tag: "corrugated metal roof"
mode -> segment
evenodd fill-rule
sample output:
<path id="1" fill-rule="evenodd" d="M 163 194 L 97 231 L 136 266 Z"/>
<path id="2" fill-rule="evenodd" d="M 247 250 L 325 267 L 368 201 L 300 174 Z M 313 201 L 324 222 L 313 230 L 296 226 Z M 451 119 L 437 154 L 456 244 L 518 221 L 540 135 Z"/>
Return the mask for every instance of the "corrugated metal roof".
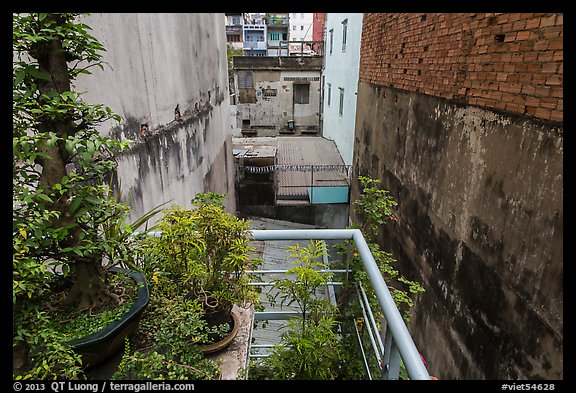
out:
<path id="1" fill-rule="evenodd" d="M 288 170 L 281 169 L 277 172 L 278 198 L 308 198 L 308 187 L 337 186 L 348 186 L 347 170 L 334 141 L 329 140 L 322 137 L 278 137 L 278 143 L 277 164 L 286 166 Z"/>
<path id="2" fill-rule="evenodd" d="M 277 137 L 259 137 L 233 138 L 234 158 L 254 158 L 275 157 L 275 163 L 277 194 L 277 200 L 309 200 L 308 191 L 309 187 L 321 187 L 348 186 L 349 172 L 350 166 L 346 166 L 342 159 L 334 141 L 318 136 L 281 136 Z"/>

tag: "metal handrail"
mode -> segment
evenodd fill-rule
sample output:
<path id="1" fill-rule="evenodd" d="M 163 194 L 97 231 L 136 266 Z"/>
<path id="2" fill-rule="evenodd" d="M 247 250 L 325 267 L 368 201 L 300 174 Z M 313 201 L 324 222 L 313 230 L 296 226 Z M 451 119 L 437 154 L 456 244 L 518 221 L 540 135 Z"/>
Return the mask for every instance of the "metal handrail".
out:
<path id="1" fill-rule="evenodd" d="M 407 328 L 375 261 L 364 237 L 359 229 L 287 229 L 285 230 L 252 230 L 251 232 L 254 240 L 264 241 L 287 240 L 353 240 L 363 263 L 387 323 L 387 329 L 391 334 L 394 345 L 399 352 L 410 378 L 416 380 L 430 380 L 430 376 Z"/>

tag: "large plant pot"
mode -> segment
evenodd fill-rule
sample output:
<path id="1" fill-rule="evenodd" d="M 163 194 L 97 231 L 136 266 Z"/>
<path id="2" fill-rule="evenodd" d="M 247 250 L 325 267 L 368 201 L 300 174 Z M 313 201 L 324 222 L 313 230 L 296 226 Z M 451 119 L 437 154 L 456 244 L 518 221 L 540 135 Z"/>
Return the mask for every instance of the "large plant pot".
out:
<path id="1" fill-rule="evenodd" d="M 235 309 L 232 308 L 228 311 L 221 312 L 216 315 L 210 313 L 205 316 L 210 326 L 225 323 L 229 323 L 231 328 L 228 335 L 216 342 L 199 346 L 201 350 L 205 354 L 215 353 L 224 349 L 230 345 L 237 335 L 239 329 L 240 321 L 239 317 Z"/>
<path id="2" fill-rule="evenodd" d="M 97 332 L 79 339 L 73 340 L 67 343 L 73 348 L 75 352 L 81 355 L 84 368 L 90 368 L 98 365 L 108 359 L 120 349 L 124 346 L 125 339 L 135 332 L 143 312 L 149 301 L 149 293 L 145 277 L 142 273 L 126 269 L 118 268 L 110 268 L 111 273 L 120 271 L 128 275 L 137 283 L 143 284 L 138 288 L 136 300 L 128 312 L 105 328 Z"/>

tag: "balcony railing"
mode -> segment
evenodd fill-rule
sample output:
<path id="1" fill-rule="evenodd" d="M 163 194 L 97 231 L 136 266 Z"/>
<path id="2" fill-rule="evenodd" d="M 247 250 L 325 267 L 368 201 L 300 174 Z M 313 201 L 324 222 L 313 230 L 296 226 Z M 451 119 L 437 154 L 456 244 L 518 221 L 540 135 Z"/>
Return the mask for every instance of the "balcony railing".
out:
<path id="1" fill-rule="evenodd" d="M 356 331 L 368 378 L 374 380 L 371 370 L 377 369 L 380 373 L 379 378 L 389 380 L 399 379 L 401 361 L 403 362 L 410 379 L 421 380 L 429 380 L 430 376 L 408 330 L 365 240 L 360 229 L 290 229 L 286 230 L 253 230 L 252 234 L 255 241 L 266 241 L 289 240 L 299 241 L 306 240 L 336 240 L 341 241 L 352 240 L 357 249 L 374 290 L 386 324 L 378 327 L 364 289 L 359 283 L 355 284 L 357 296 L 360 303 L 364 324 L 367 328 L 370 344 L 368 348 L 364 348 L 358 329 Z M 263 320 L 283 320 L 298 316 L 298 313 L 291 311 L 265 311 L 254 312 L 254 321 Z M 271 345 L 252 344 L 248 353 L 249 358 L 265 357 L 261 350 L 269 349 Z M 284 270 L 261 270 L 252 272 L 254 274 L 274 274 L 286 272 Z M 376 366 L 372 368 L 369 362 L 368 350 L 372 350 L 376 361 Z M 333 287 L 343 282 L 330 282 L 329 295 L 332 299 L 334 294 Z M 329 270 L 329 272 L 347 275 L 348 269 L 339 270 Z M 254 285 L 268 285 L 264 282 L 253 282 Z"/>
<path id="2" fill-rule="evenodd" d="M 244 49 L 247 50 L 266 50 L 267 46 L 266 42 L 262 41 L 255 41 L 257 42 L 251 41 L 244 41 Z"/>

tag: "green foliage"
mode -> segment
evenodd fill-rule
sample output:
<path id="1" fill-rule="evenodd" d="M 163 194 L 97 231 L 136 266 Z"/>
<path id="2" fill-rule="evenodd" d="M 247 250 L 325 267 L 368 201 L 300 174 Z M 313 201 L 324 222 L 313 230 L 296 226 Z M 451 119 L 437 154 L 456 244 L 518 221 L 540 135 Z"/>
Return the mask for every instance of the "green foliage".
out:
<path id="1" fill-rule="evenodd" d="M 141 284 L 138 284 L 127 275 L 121 272 L 117 272 L 107 277 L 108 285 L 112 288 L 118 288 L 118 291 L 125 292 L 125 299 L 120 306 L 112 305 L 108 307 L 102 307 L 97 310 L 78 310 L 72 305 L 63 308 L 57 312 L 52 311 L 50 326 L 53 330 L 58 332 L 61 338 L 66 341 L 70 341 L 84 337 L 102 330 L 115 321 L 119 320 L 122 316 L 130 310 L 136 299 L 135 294 Z M 47 305 L 43 308 L 53 307 L 51 297 L 47 297 Z M 60 281 L 66 281 L 62 277 Z"/>
<path id="2" fill-rule="evenodd" d="M 114 199 L 117 204 L 125 209 L 117 210 L 115 215 L 102 224 L 101 240 L 106 246 L 106 255 L 110 266 L 116 266 L 120 265 L 136 270 L 141 270 L 141 269 L 134 257 L 134 253 L 138 251 L 140 247 L 142 239 L 146 237 L 149 232 L 156 229 L 156 225 L 149 227 L 147 225 L 149 220 L 161 212 L 162 207 L 171 201 L 168 201 L 153 208 L 131 222 L 127 222 L 130 214 L 129 204 L 133 194 L 133 188 L 129 193 L 124 202 L 122 202 L 122 189 L 120 183 L 116 197 L 110 188 L 108 198 Z M 139 228 L 146 226 L 143 230 Z"/>
<path id="3" fill-rule="evenodd" d="M 243 305 L 258 302 L 259 294 L 254 288 L 248 285 L 249 277 L 245 272 L 256 267 L 260 260 L 249 258 L 249 223 L 225 211 L 222 201 L 225 196 L 209 192 L 199 194 L 193 199 L 194 209 L 186 209 L 180 206 L 175 206 L 164 210 L 164 215 L 158 224 L 158 229 L 161 233 L 161 237 L 150 237 L 144 241 L 143 249 L 146 261 L 146 270 L 151 279 L 169 296 L 188 295 L 201 301 L 206 312 L 231 306 L 233 304 Z"/>
<path id="4" fill-rule="evenodd" d="M 13 367 L 19 371 L 13 375 L 14 379 L 32 380 L 65 378 L 70 379 L 84 379 L 80 356 L 73 351 L 66 343 L 66 338 L 62 337 L 59 331 L 53 328 L 53 319 L 45 312 L 25 304 L 13 317 L 13 355 L 22 353 L 22 356 L 15 356 Z"/>
<path id="5" fill-rule="evenodd" d="M 297 304 L 301 313 L 301 318 L 290 320 L 286 331 L 281 336 L 281 345 L 275 347 L 269 357 L 250 363 L 248 375 L 250 379 L 365 379 L 364 365 L 360 363 L 360 354 L 357 342 L 356 328 L 358 328 L 364 347 L 369 347 L 367 340 L 367 322 L 362 316 L 357 297 L 351 295 L 359 283 L 365 290 L 377 322 L 382 314 L 370 281 L 354 243 L 349 241 L 337 246 L 340 252 L 348 257 L 342 266 L 333 263 L 333 268 L 346 267 L 352 270 L 349 283 L 343 287 L 338 296 L 338 307 L 334 307 L 328 301 L 317 296 L 318 289 L 325 285 L 331 277 L 317 271 L 329 267 L 319 261 L 326 249 L 323 242 L 311 241 L 308 247 L 293 246 L 290 250 L 293 265 L 284 278 L 274 281 L 274 287 L 278 292 L 271 294 L 270 298 L 273 304 L 279 299 L 281 305 Z M 378 232 L 380 226 L 393 217 L 393 209 L 397 204 L 386 190 L 379 189 L 377 180 L 359 177 L 364 189 L 359 199 L 354 203 L 356 214 L 362 221 L 352 226 L 363 228 L 370 250 L 390 290 L 396 305 L 401 309 L 405 309 L 404 317 L 407 321 L 410 316 L 408 310 L 413 304 L 412 296 L 424 290 L 418 282 L 407 279 L 394 268 L 395 261 L 391 253 L 381 250 L 379 245 L 372 240 Z M 375 366 L 377 360 L 368 354 L 369 362 Z M 402 366 L 402 377 L 407 378 L 406 369 Z M 378 367 L 374 366 L 372 372 L 379 373 Z"/>
<path id="6" fill-rule="evenodd" d="M 232 45 L 228 43 L 227 44 L 227 57 L 228 71 L 229 79 L 232 80 L 233 76 L 233 57 L 237 56 L 241 56 L 243 54 L 243 50 L 241 49 L 234 49 Z"/>
<path id="7" fill-rule="evenodd" d="M 144 312 L 137 335 L 139 341 L 138 348 L 132 351 L 130 341 L 126 342 L 124 355 L 118 369 L 112 377 L 114 379 L 138 380 L 145 379 L 220 379 L 220 371 L 217 363 L 204 357 L 197 344 L 206 340 L 209 334 L 215 331 L 206 328 L 206 321 L 201 318 L 203 312 L 199 303 L 179 297 L 171 299 L 156 291 L 151 298 L 151 304 Z M 217 327 L 220 331 L 224 327 Z"/>
<path id="8" fill-rule="evenodd" d="M 210 327 L 204 317 L 207 312 L 236 304 L 243 305 L 247 302 L 257 302 L 260 294 L 248 284 L 246 270 L 256 267 L 259 261 L 249 258 L 249 223 L 224 211 L 224 195 L 208 192 L 197 194 L 192 201 L 194 208 L 188 209 L 181 206 L 173 206 L 162 210 L 163 215 L 155 227 L 160 232 L 159 236 L 147 236 L 141 240 L 142 268 L 148 279 L 151 299 L 140 322 L 134 345 L 127 344 L 125 353 L 118 370 L 112 378 L 119 379 L 220 379 L 219 365 L 203 356 L 200 346 L 213 341 L 214 337 L 221 337 L 228 333 L 230 326 L 226 324 Z"/>
<path id="9" fill-rule="evenodd" d="M 361 176 L 358 178 L 363 186 L 361 196 L 354 202 L 355 214 L 361 222 L 356 222 L 351 226 L 362 228 L 365 237 L 373 257 L 380 270 L 385 281 L 397 306 L 403 313 L 404 320 L 409 322 L 411 315 L 409 310 L 413 305 L 413 296 L 425 291 L 419 282 L 406 278 L 393 266 L 397 261 L 393 258 L 392 254 L 381 249 L 375 239 L 381 225 L 394 218 L 394 208 L 397 204 L 387 190 L 378 188 L 380 181 Z M 372 310 L 380 310 L 379 305 L 369 279 L 363 267 L 363 263 L 353 242 L 348 241 L 339 247 L 340 252 L 348 258 L 348 266 L 352 271 L 352 282 L 360 282 L 367 294 Z M 348 307 L 348 313 L 352 315 L 358 312 L 358 308 Z"/>
<path id="10" fill-rule="evenodd" d="M 275 280 L 273 287 L 276 292 L 269 295 L 273 305 L 279 297 L 282 305 L 297 304 L 302 316 L 288 321 L 288 329 L 281 335 L 281 345 L 275 346 L 270 356 L 250 365 L 249 372 L 249 379 L 299 379 L 312 380 L 345 379 L 355 363 L 346 348 L 338 331 L 337 311 L 328 300 L 317 296 L 320 289 L 327 284 L 332 274 L 318 271 L 329 267 L 321 261 L 322 255 L 327 251 L 324 241 L 311 241 L 306 248 L 297 244 L 289 248 L 290 257 L 294 266 L 286 272 L 283 278 Z"/>
<path id="11" fill-rule="evenodd" d="M 397 202 L 392 197 L 387 190 L 378 187 L 380 180 L 370 178 L 363 176 L 358 176 L 363 188 L 361 196 L 354 203 L 354 211 L 358 218 L 363 229 L 364 236 L 371 238 L 378 233 L 379 227 L 387 222 L 393 215 L 393 209 L 397 206 Z"/>
<path id="12" fill-rule="evenodd" d="M 250 379 L 257 379 L 324 380 L 341 379 L 341 371 L 344 364 L 345 354 L 342 349 L 340 339 L 336 333 L 337 323 L 332 315 L 328 313 L 322 316 L 316 321 L 310 321 L 303 325 L 300 321 L 293 319 L 288 322 L 288 329 L 282 336 L 282 345 L 276 346 L 270 356 L 262 361 L 262 365 L 253 364 L 250 369 Z M 265 374 L 261 370 L 266 370 Z"/>
<path id="13" fill-rule="evenodd" d="M 300 310 L 303 329 L 306 327 L 305 321 L 310 318 L 314 320 L 319 320 L 323 313 L 330 310 L 332 304 L 328 301 L 324 299 L 317 299 L 316 292 L 321 286 L 325 285 L 332 276 L 330 273 L 322 273 L 318 270 L 328 268 L 321 260 L 323 255 L 327 250 L 324 241 L 311 241 L 307 247 L 301 247 L 298 243 L 288 248 L 289 256 L 293 261 L 293 267 L 286 272 L 285 277 L 274 281 L 273 287 L 276 291 L 272 292 L 269 297 L 272 304 L 276 303 L 278 297 L 281 299 L 280 306 L 289 305 L 296 303 Z"/>
<path id="14" fill-rule="evenodd" d="M 84 103 L 82 94 L 73 90 L 75 79 L 81 74 L 90 74 L 93 67 L 105 68 L 100 56 L 105 47 L 89 33 L 90 27 L 80 22 L 79 13 L 27 13 L 13 15 L 13 263 L 14 347 L 19 349 L 17 363 L 23 365 L 16 378 L 74 378 L 81 374 L 80 359 L 66 346 L 62 335 L 54 327 L 53 315 L 41 310 L 39 302 L 52 290 L 50 285 L 56 268 L 72 279 L 79 280 L 75 273 L 78 264 L 102 267 L 106 258 L 111 263 L 122 263 L 125 258 L 131 258 L 127 239 L 134 226 L 124 225 L 130 208 L 113 195 L 106 181 L 116 168 L 115 157 L 129 146 L 130 141 L 120 141 L 101 135 L 97 128 L 109 122 L 119 122 L 121 118 L 105 105 Z M 79 297 L 86 296 L 93 283 L 103 279 L 98 273 L 98 277 L 85 276 L 86 282 L 78 283 Z M 88 271 L 101 272 L 105 270 L 96 268 Z"/>

